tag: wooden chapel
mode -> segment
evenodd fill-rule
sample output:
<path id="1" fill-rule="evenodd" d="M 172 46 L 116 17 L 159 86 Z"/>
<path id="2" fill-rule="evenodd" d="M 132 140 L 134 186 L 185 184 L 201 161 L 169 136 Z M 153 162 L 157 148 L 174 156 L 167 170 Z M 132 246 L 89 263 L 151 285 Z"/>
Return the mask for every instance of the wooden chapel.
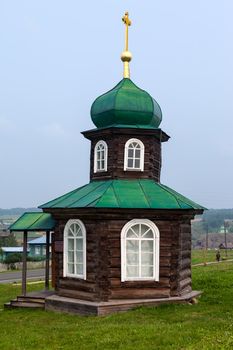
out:
<path id="1" fill-rule="evenodd" d="M 91 118 L 96 128 L 82 133 L 91 142 L 90 161 L 90 183 L 40 206 L 44 213 L 50 214 L 55 223 L 52 236 L 53 257 L 54 293 L 45 299 L 45 309 L 100 315 L 118 311 L 122 311 L 141 305 L 155 305 L 166 302 L 188 302 L 201 293 L 192 290 L 191 267 L 191 221 L 196 214 L 201 214 L 204 208 L 161 183 L 160 178 L 162 160 L 161 147 L 163 142 L 167 142 L 169 137 L 160 127 L 162 112 L 158 103 L 145 91 L 136 86 L 130 78 L 129 64 L 132 56 L 128 49 L 128 28 L 131 24 L 127 12 L 123 18 L 126 30 L 125 49 L 121 56 L 124 67 L 123 79 L 113 88 L 96 99 L 91 108 Z"/>

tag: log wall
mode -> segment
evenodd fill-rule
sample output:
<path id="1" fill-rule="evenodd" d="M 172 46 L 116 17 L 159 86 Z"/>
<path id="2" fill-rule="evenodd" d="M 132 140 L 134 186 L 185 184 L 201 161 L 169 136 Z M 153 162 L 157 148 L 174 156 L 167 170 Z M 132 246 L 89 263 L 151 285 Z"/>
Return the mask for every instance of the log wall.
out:
<path id="1" fill-rule="evenodd" d="M 129 139 L 135 137 L 131 135 L 130 136 L 124 135 L 115 135 L 115 137 L 107 138 L 109 137 L 101 138 L 106 142 L 108 146 L 108 172 L 100 172 L 94 173 L 94 149 L 96 144 L 100 139 L 93 140 L 91 144 L 91 157 L 90 178 L 94 180 L 95 179 L 112 178 L 112 179 L 123 178 L 132 179 L 136 178 L 151 179 L 160 180 L 161 162 L 161 145 L 160 141 L 153 136 L 146 137 L 145 135 L 136 137 L 143 142 L 145 148 L 144 159 L 144 171 L 124 171 L 124 156 L 125 144 Z"/>
<path id="2" fill-rule="evenodd" d="M 129 215 L 121 213 L 120 217 L 112 219 L 111 215 L 106 213 L 104 217 L 96 215 L 94 220 L 91 216 L 91 213 L 84 215 L 80 212 L 64 218 L 64 213 L 61 212 L 56 218 L 58 224 L 54 233 L 54 256 L 55 288 L 59 295 L 75 298 L 93 301 L 106 301 L 111 299 L 144 298 L 157 298 L 173 296 L 178 296 L 191 291 L 191 232 L 190 221 L 193 216 L 176 215 L 166 217 L 161 215 L 161 219 L 150 210 L 141 210 L 139 214 L 130 218 L 147 218 L 154 222 L 160 231 L 160 266 L 159 281 L 131 281 L 121 282 L 121 250 L 120 241 L 122 228 L 129 220 Z M 87 239 L 86 245 L 87 249 L 86 255 L 87 263 L 87 279 L 85 280 L 67 277 L 63 277 L 63 233 L 66 222 L 71 218 L 76 218 L 81 220 L 86 227 Z"/>
<path id="3" fill-rule="evenodd" d="M 161 164 L 161 143 L 167 141 L 169 137 L 160 130 L 122 129 L 115 128 L 113 129 L 106 129 L 83 133 L 85 137 L 91 140 L 90 169 L 90 179 L 93 180 L 110 179 L 125 178 L 130 179 L 139 178 L 160 180 Z M 125 143 L 132 138 L 140 139 L 143 143 L 145 148 L 144 161 L 144 171 L 124 171 L 124 157 Z M 96 143 L 101 140 L 104 140 L 108 146 L 108 170 L 105 172 L 100 172 L 94 173 L 94 150 Z"/>
<path id="4" fill-rule="evenodd" d="M 191 248 L 190 250 L 191 244 L 191 225 L 188 223 L 181 223 L 180 226 L 180 238 L 179 243 L 180 241 L 179 260 L 179 275 L 178 279 L 179 287 L 179 291 L 180 295 L 184 294 L 191 291 L 192 290 L 191 267 Z"/>

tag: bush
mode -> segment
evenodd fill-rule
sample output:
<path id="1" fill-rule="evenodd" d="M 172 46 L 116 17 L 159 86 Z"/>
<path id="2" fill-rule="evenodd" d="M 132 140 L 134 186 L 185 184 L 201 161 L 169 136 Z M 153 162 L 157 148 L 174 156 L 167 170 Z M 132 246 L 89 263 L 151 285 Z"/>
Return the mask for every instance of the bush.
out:
<path id="1" fill-rule="evenodd" d="M 8 265 L 8 269 L 16 269 L 15 263 L 22 262 L 22 254 L 18 253 L 15 253 L 7 255 L 3 262 Z"/>
<path id="2" fill-rule="evenodd" d="M 28 261 L 34 262 L 33 261 L 35 262 L 40 261 L 44 261 L 45 259 L 45 257 L 43 256 L 31 257 L 33 256 L 28 256 L 27 258 L 27 262 Z"/>
<path id="3" fill-rule="evenodd" d="M 5 259 L 4 258 L 4 263 L 8 264 L 13 263 L 21 262 L 22 260 L 22 254 L 18 253 L 15 253 L 7 255 Z"/>

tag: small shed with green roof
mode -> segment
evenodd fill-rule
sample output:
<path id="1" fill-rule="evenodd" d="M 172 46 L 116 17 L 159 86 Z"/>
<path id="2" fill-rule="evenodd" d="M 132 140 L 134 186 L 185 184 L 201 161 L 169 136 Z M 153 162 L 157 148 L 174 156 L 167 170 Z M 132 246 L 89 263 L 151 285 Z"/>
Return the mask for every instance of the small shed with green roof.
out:
<path id="1" fill-rule="evenodd" d="M 28 232 L 45 232 L 45 257 L 46 261 L 45 268 L 45 289 L 48 290 L 49 288 L 49 271 L 50 249 L 51 244 L 50 240 L 51 232 L 53 232 L 55 225 L 55 221 L 51 214 L 47 213 L 39 212 L 25 212 L 22 216 L 15 221 L 9 228 L 10 232 L 23 232 L 23 244 L 22 253 L 23 255 L 22 260 L 23 264 L 22 275 L 22 296 L 26 297 L 27 291 L 27 262 L 28 244 L 29 246 L 28 237 Z"/>

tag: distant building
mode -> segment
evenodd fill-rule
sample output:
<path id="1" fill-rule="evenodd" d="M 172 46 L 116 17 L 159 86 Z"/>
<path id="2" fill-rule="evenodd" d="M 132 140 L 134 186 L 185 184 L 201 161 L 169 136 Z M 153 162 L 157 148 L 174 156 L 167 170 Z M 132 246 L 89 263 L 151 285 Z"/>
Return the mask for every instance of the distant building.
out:
<path id="1" fill-rule="evenodd" d="M 1 248 L 0 261 L 3 262 L 9 255 L 18 254 L 22 254 L 23 252 L 23 247 L 1 247 L 0 250 Z M 28 251 L 29 253 L 29 250 Z"/>
<path id="2" fill-rule="evenodd" d="M 41 236 L 28 242 L 29 252 L 29 256 L 32 257 L 41 257 L 45 258 L 46 256 L 46 238 L 45 236 Z"/>

